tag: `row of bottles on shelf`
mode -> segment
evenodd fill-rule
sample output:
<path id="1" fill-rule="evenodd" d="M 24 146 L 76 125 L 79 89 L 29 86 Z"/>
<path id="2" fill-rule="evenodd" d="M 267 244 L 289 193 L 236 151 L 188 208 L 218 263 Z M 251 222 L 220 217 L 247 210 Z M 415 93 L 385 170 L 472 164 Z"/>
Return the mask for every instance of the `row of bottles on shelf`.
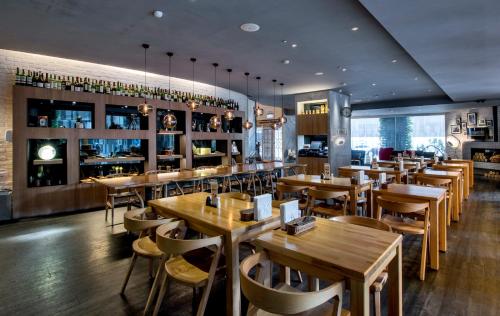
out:
<path id="1" fill-rule="evenodd" d="M 323 105 L 317 106 L 318 105 L 306 107 L 305 106 L 303 112 L 299 114 L 311 115 L 309 114 L 324 114 L 328 113 L 328 106 L 325 104 L 321 104 Z"/>
<path id="2" fill-rule="evenodd" d="M 52 89 L 73 91 L 116 95 L 164 100 L 175 102 L 186 102 L 189 100 L 194 99 L 204 106 L 216 107 L 228 109 L 239 110 L 239 104 L 234 100 L 226 100 L 219 98 L 174 90 L 170 90 L 157 87 L 153 88 L 135 84 L 126 84 L 119 82 L 112 82 L 104 80 L 89 79 L 76 76 L 64 76 L 28 70 L 28 71 L 17 69 L 16 74 L 16 85 L 20 85 Z"/>

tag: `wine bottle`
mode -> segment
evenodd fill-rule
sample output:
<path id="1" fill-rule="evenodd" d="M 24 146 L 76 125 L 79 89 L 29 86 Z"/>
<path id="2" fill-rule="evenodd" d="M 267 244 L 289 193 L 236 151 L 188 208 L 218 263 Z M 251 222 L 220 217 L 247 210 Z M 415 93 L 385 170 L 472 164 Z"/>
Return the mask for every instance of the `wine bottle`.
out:
<path id="1" fill-rule="evenodd" d="M 15 84 L 18 85 L 20 85 L 21 84 L 20 73 L 19 67 L 17 67 L 16 72 Z"/>
<path id="2" fill-rule="evenodd" d="M 25 73 L 25 71 L 23 68 L 20 76 L 20 84 L 22 85 L 26 85 L 27 77 Z"/>
<path id="3" fill-rule="evenodd" d="M 33 82 L 33 79 L 32 74 L 30 70 L 28 70 L 28 73 L 26 79 L 26 85 L 28 86 L 32 86 Z"/>
<path id="4" fill-rule="evenodd" d="M 41 73 L 39 73 L 37 83 L 37 87 L 39 88 L 43 88 L 44 86 L 44 81 L 43 74 Z"/>

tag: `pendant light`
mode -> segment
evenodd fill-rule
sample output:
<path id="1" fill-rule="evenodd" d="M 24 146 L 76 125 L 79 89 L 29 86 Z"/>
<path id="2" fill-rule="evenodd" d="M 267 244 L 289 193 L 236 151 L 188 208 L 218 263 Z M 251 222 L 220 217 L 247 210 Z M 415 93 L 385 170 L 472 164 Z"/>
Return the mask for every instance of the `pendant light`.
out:
<path id="1" fill-rule="evenodd" d="M 279 119 L 280 124 L 283 125 L 287 122 L 287 119 L 284 112 L 284 102 L 283 89 L 284 83 L 280 83 L 281 89 L 281 108 L 282 114 L 280 118 Z"/>
<path id="2" fill-rule="evenodd" d="M 168 77 L 169 75 L 168 84 L 168 100 L 169 108 L 167 113 L 163 118 L 163 124 L 166 130 L 171 129 L 171 130 L 175 128 L 177 124 L 177 119 L 174 114 L 170 112 L 171 102 L 171 97 L 170 99 L 171 91 L 171 59 L 173 55 L 173 53 L 171 52 L 167 52 L 167 56 L 169 57 L 169 66 Z"/>
<path id="3" fill-rule="evenodd" d="M 187 102 L 186 104 L 188 108 L 192 111 L 196 110 L 199 106 L 199 102 L 195 99 L 194 95 L 194 91 L 195 73 L 195 66 L 196 58 L 191 58 L 190 60 L 192 63 L 192 93 L 191 97 Z"/>
<path id="4" fill-rule="evenodd" d="M 276 108 L 276 79 L 274 79 L 272 80 L 273 84 L 273 114 L 274 122 L 271 126 L 273 130 L 278 130 L 281 126 L 279 120 L 275 119 L 276 115 L 275 106 Z"/>
<path id="5" fill-rule="evenodd" d="M 247 72 L 245 73 L 246 79 L 246 96 L 247 100 L 246 101 L 247 105 L 246 107 L 247 119 L 243 124 L 243 128 L 247 130 L 251 129 L 253 127 L 253 123 L 248 120 L 249 114 L 249 90 L 249 73 Z"/>
<path id="6" fill-rule="evenodd" d="M 152 105 L 148 104 L 146 98 L 146 93 L 144 96 L 144 102 L 138 105 L 138 111 L 144 116 L 148 116 L 150 112 L 151 113 L 153 109 Z M 147 49 L 149 48 L 149 44 L 141 44 L 144 49 L 144 86 L 146 89 L 147 81 Z"/>
<path id="7" fill-rule="evenodd" d="M 221 126 L 221 122 L 220 118 L 216 115 L 214 115 L 210 118 L 210 122 L 209 124 L 211 129 L 217 129 Z M 217 105 L 217 98 L 216 94 L 217 88 L 217 71 L 218 63 L 213 63 L 214 71 L 214 99 Z"/>
<path id="8" fill-rule="evenodd" d="M 228 121 L 232 121 L 234 118 L 234 111 L 228 107 L 232 104 L 231 97 L 231 75 L 232 69 L 227 69 L 228 75 L 228 82 L 229 100 L 229 104 L 227 109 L 225 110 L 224 115 L 225 119 Z"/>
<path id="9" fill-rule="evenodd" d="M 256 117 L 261 116 L 264 114 L 264 110 L 260 107 L 259 103 L 260 95 L 260 81 L 261 77 L 256 77 L 257 83 L 257 101 L 255 107 L 255 115 Z"/>

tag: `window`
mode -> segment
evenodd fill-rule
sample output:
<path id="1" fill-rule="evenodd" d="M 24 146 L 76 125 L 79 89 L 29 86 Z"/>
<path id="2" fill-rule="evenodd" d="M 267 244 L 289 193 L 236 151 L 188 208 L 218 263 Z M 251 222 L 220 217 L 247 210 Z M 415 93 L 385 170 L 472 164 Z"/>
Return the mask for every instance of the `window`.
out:
<path id="1" fill-rule="evenodd" d="M 397 150 L 403 150 L 407 149 L 440 153 L 445 149 L 445 115 L 427 115 L 425 116 L 408 116 L 352 119 L 351 124 L 351 145 L 353 150 L 361 150 L 366 152 L 365 162 L 370 160 L 378 155 L 378 149 L 382 147 L 391 147 Z"/>

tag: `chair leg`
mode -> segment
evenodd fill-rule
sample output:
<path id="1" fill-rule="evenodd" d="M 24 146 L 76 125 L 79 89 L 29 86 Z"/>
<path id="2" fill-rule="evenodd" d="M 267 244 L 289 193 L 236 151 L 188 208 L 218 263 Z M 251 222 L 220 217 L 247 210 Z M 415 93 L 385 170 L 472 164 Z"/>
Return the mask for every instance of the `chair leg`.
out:
<path id="1" fill-rule="evenodd" d="M 297 272 L 298 278 L 300 283 L 303 283 L 303 280 L 302 275 L 300 270 L 297 270 Z"/>
<path id="2" fill-rule="evenodd" d="M 136 253 L 134 252 L 131 260 L 130 265 L 123 283 L 121 289 L 120 293 L 123 294 L 124 294 L 124 292 L 128 283 L 129 279 L 135 264 L 137 257 Z"/>
<path id="3" fill-rule="evenodd" d="M 381 292 L 379 291 L 375 291 L 374 294 L 374 316 L 381 316 Z"/>
<path id="4" fill-rule="evenodd" d="M 150 291 L 146 305 L 143 314 L 144 316 L 147 315 L 152 304 L 158 288 L 160 280 L 163 276 L 163 275 L 165 260 L 166 259 L 162 258 L 158 267 L 154 281 Z"/>
<path id="5" fill-rule="evenodd" d="M 111 200 L 111 226 L 114 226 L 114 218 L 115 202 L 114 197 L 112 197 Z"/>
<path id="6" fill-rule="evenodd" d="M 151 258 L 150 257 L 148 266 L 149 270 L 149 274 L 150 278 L 153 278 L 153 258 Z"/>
<path id="7" fill-rule="evenodd" d="M 153 316 L 157 316 L 162 303 L 164 297 L 166 293 L 167 283 L 167 273 L 164 273 L 160 291 L 158 296 L 157 300 L 153 314 Z"/>
<path id="8" fill-rule="evenodd" d="M 422 245 L 421 259 L 420 274 L 420 280 L 424 281 L 425 279 L 426 263 L 427 253 L 428 239 L 428 235 L 427 230 L 426 230 L 423 236 Z"/>

